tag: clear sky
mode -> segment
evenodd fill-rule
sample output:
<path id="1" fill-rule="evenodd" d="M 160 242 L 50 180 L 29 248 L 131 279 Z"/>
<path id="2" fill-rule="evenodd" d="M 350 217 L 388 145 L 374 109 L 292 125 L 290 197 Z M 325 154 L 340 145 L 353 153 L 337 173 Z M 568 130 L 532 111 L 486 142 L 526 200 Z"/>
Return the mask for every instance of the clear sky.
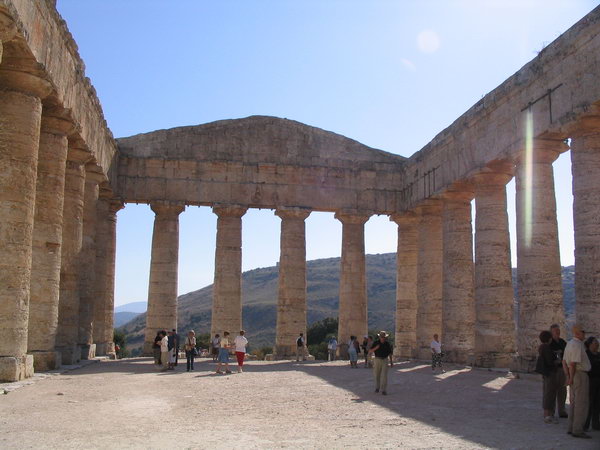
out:
<path id="1" fill-rule="evenodd" d="M 58 8 L 77 42 L 89 76 L 97 91 L 109 126 L 117 138 L 154 130 L 259 114 L 285 117 L 347 136 L 373 147 L 409 157 L 486 94 L 534 57 L 545 46 L 598 5 L 593 0 L 311 0 L 295 1 L 279 0 L 174 0 L 58 0 Z M 116 305 L 147 299 L 153 214 L 147 205 L 129 205 L 118 214 Z M 179 293 L 183 294 L 213 282 L 216 217 L 208 207 L 189 207 L 180 217 Z M 269 210 L 251 210 L 243 217 L 243 270 L 271 266 L 279 260 L 279 219 Z M 555 164 L 562 264 L 573 265 L 572 203 L 569 153 L 564 153 Z M 307 259 L 340 256 L 341 226 L 331 214 L 313 213 L 307 220 Z M 369 254 L 396 251 L 396 227 L 385 216 L 371 218 L 366 226 L 366 249 Z M 514 238 L 514 181 L 508 185 L 510 219 Z"/>

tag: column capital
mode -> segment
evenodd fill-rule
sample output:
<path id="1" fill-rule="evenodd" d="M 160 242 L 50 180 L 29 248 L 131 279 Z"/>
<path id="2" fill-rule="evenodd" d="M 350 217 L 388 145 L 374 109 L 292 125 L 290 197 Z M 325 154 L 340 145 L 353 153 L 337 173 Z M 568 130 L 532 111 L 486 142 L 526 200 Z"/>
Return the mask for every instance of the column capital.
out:
<path id="1" fill-rule="evenodd" d="M 215 204 L 212 209 L 215 214 L 219 217 L 234 217 L 241 218 L 246 212 L 248 208 L 244 206 L 238 205 L 227 205 Z"/>
<path id="2" fill-rule="evenodd" d="M 67 156 L 67 161 L 73 163 L 80 164 L 78 165 L 83 165 L 91 161 L 93 157 L 91 153 L 87 151 L 69 145 Z"/>
<path id="3" fill-rule="evenodd" d="M 506 173 L 487 171 L 482 172 L 478 173 L 471 176 L 471 179 L 476 187 L 479 188 L 486 186 L 503 187 L 513 178 L 513 174 Z"/>
<path id="4" fill-rule="evenodd" d="M 98 166 L 94 163 L 87 163 L 86 166 L 86 182 L 93 182 L 99 184 L 105 181 L 106 177 L 102 171 L 102 168 Z"/>
<path id="5" fill-rule="evenodd" d="M 547 163 L 552 164 L 558 157 L 562 153 L 570 149 L 563 139 L 534 139 L 533 142 L 532 161 L 536 163 Z M 515 164 L 522 164 L 527 157 L 525 149 L 521 149 L 515 157 Z"/>
<path id="6" fill-rule="evenodd" d="M 300 220 L 304 221 L 311 213 L 312 211 L 306 208 L 292 207 L 280 207 L 275 210 L 274 214 L 279 217 L 283 220 Z"/>
<path id="7" fill-rule="evenodd" d="M 69 109 L 63 108 L 55 104 L 55 98 L 48 102 L 46 98 L 42 107 L 41 130 L 40 131 L 63 136 L 68 136 L 75 133 L 76 127 L 71 117 L 71 113 Z"/>
<path id="8" fill-rule="evenodd" d="M 114 198 L 108 200 L 109 204 L 109 212 L 112 214 L 116 214 L 117 212 L 125 207 L 125 205 L 123 201 L 119 199 L 114 199 Z"/>
<path id="9" fill-rule="evenodd" d="M 429 216 L 437 216 L 441 215 L 442 201 L 441 199 L 431 198 L 424 201 L 415 207 L 417 213 L 420 217 Z"/>
<path id="10" fill-rule="evenodd" d="M 152 210 L 157 216 L 161 216 L 176 217 L 185 210 L 185 205 L 183 205 L 166 201 L 156 201 L 149 204 Z"/>
<path id="11" fill-rule="evenodd" d="M 399 225 L 409 225 L 418 223 L 418 218 L 417 214 L 413 211 L 408 211 L 400 213 L 395 213 L 389 216 L 389 220 Z"/>
<path id="12" fill-rule="evenodd" d="M 473 183 L 465 181 L 455 182 L 449 189 L 442 193 L 440 196 L 445 202 L 469 202 L 473 200 L 474 196 L 474 188 Z"/>
<path id="13" fill-rule="evenodd" d="M 363 225 L 371 218 L 371 214 L 363 211 L 356 211 L 342 210 L 335 213 L 335 218 L 341 221 L 344 225 L 348 224 L 352 224 Z"/>
<path id="14" fill-rule="evenodd" d="M 24 71 L 20 70 L 16 67 L 11 67 L 10 63 L 0 70 L 0 85 L 5 89 L 18 92 L 43 99 L 47 97 L 52 91 L 52 86 L 50 82 L 40 76 Z M 4 62 L 6 63 L 7 58 L 4 58 Z"/>

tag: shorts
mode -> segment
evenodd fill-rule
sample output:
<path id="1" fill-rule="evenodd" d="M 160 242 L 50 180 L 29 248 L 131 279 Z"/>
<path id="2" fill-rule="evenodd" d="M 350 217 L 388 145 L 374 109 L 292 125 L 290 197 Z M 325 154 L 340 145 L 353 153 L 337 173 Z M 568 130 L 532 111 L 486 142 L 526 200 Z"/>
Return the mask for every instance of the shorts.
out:
<path id="1" fill-rule="evenodd" d="M 218 362 L 223 363 L 228 363 L 229 361 L 229 353 L 228 349 L 224 348 L 220 348 L 219 351 L 218 358 Z"/>

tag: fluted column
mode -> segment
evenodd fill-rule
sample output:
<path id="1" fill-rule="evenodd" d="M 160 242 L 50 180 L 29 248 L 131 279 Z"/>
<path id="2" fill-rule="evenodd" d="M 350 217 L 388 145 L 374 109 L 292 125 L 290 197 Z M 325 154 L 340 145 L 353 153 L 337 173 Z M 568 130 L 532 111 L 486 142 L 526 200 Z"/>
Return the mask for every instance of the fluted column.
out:
<path id="1" fill-rule="evenodd" d="M 0 291 L 0 328 L 2 335 L 0 342 L 0 381 L 14 381 L 33 375 L 33 357 L 27 354 L 27 348 L 32 248 L 39 137 L 42 106 L 40 100 L 50 92 L 50 86 L 40 79 L 25 73 L 2 69 L 0 73 Z"/>
<path id="2" fill-rule="evenodd" d="M 367 301 L 366 266 L 364 240 L 364 225 L 368 220 L 370 215 L 340 212 L 334 216 L 342 222 L 342 244 L 340 274 L 338 340 L 339 344 L 338 349 L 339 356 L 343 358 L 347 357 L 347 344 L 352 334 L 358 337 L 365 335 L 368 331 Z"/>
<path id="3" fill-rule="evenodd" d="M 125 206 L 119 200 L 103 197 L 101 191 L 101 197 L 98 203 L 97 215 L 98 221 L 96 255 L 96 300 L 94 304 L 94 318 L 93 339 L 96 346 L 96 355 L 102 356 L 111 354 L 115 352 L 113 339 L 114 325 L 114 298 L 115 276 L 116 236 L 116 213 Z"/>
<path id="4" fill-rule="evenodd" d="M 306 254 L 305 221 L 311 211 L 297 208 L 281 208 L 276 210 L 275 214 L 281 218 L 279 281 L 275 353 L 279 358 L 288 357 L 295 355 L 296 339 L 300 332 L 306 336 L 307 314 L 306 291 Z"/>
<path id="5" fill-rule="evenodd" d="M 442 271 L 443 257 L 442 234 L 442 206 L 440 200 L 431 199 L 416 208 L 419 217 L 418 236 L 417 291 L 418 306 L 417 313 L 417 353 L 419 359 L 431 359 L 430 345 L 434 334 L 440 335 L 443 342 L 442 329 L 442 294 L 443 284 Z"/>
<path id="6" fill-rule="evenodd" d="M 507 173 L 482 173 L 474 176 L 476 209 L 475 238 L 475 364 L 484 367 L 511 367 L 515 348 L 515 327 L 513 307 L 514 297 L 512 279 L 506 191 L 505 185 L 513 176 Z"/>
<path id="7" fill-rule="evenodd" d="M 396 293 L 396 303 L 395 322 L 396 326 L 394 352 L 395 356 L 402 358 L 417 358 L 417 342 L 416 338 L 418 302 L 417 297 L 417 272 L 418 250 L 417 244 L 418 234 L 417 226 L 418 222 L 417 216 L 411 212 L 401 214 L 394 214 L 389 218 L 398 225 L 397 258 Z"/>
<path id="8" fill-rule="evenodd" d="M 179 214 L 184 211 L 185 206 L 166 202 L 155 202 L 150 205 L 155 214 L 154 227 L 153 231 L 147 314 L 146 319 L 144 350 L 144 355 L 152 355 L 152 347 L 157 331 L 164 329 L 170 330 L 176 328 L 177 324 L 178 263 L 179 235 Z"/>
<path id="9" fill-rule="evenodd" d="M 80 282 L 79 327 L 79 338 L 78 343 L 81 348 L 81 359 L 90 359 L 95 358 L 95 346 L 93 342 L 94 312 L 95 302 L 99 300 L 96 296 L 96 251 L 97 211 L 99 192 L 99 183 L 105 180 L 104 174 L 96 171 L 98 167 L 89 163 L 86 167 L 86 175 L 84 197 L 84 212 L 83 235 L 81 262 L 79 278 Z"/>
<path id="10" fill-rule="evenodd" d="M 55 350 L 58 319 L 60 284 L 63 211 L 65 176 L 68 141 L 67 136 L 73 129 L 72 122 L 50 112 L 44 111 L 41 124 L 36 190 L 35 214 L 33 234 L 32 257 L 32 269 L 31 273 L 28 342 L 28 352 L 34 356 L 34 367 L 36 371 L 53 370 L 61 365 L 60 353 Z"/>
<path id="11" fill-rule="evenodd" d="M 63 226 L 61 260 L 59 311 L 57 338 L 57 349 L 61 354 L 63 364 L 74 364 L 81 359 L 81 350 L 78 346 L 79 330 L 80 287 L 79 278 L 81 267 L 81 256 L 83 240 L 84 203 L 85 181 L 85 163 L 92 157 L 86 151 L 70 146 L 67 157 L 63 211 Z"/>
<path id="12" fill-rule="evenodd" d="M 574 199 L 573 208 L 575 255 L 575 275 L 576 319 L 583 327 L 589 335 L 600 336 L 600 223 L 600 118 L 596 117 L 580 122 L 578 129 L 573 133 L 571 143 L 571 150 L 573 193 Z"/>
<path id="13" fill-rule="evenodd" d="M 215 258 L 215 272 L 213 290 L 213 297 L 211 331 L 211 335 L 218 333 L 222 334 L 224 330 L 234 333 L 240 330 L 242 326 L 241 270 L 242 258 L 242 217 L 248 208 L 237 206 L 215 206 L 212 211 L 218 216 Z"/>
<path id="14" fill-rule="evenodd" d="M 516 167 L 517 268 L 518 339 L 517 344 L 520 370 L 533 371 L 538 353 L 540 331 L 549 328 L 554 322 L 562 326 L 565 320 L 564 312 L 562 282 L 553 170 L 552 165 L 562 151 L 569 149 L 563 141 L 535 139 L 531 149 L 524 151 L 518 159 Z"/>
<path id="15" fill-rule="evenodd" d="M 474 277 L 473 254 L 473 236 L 471 212 L 471 201 L 474 195 L 469 186 L 462 191 L 450 191 L 444 194 L 443 211 L 443 275 L 442 330 L 444 349 L 447 361 L 465 363 L 472 361 L 474 352 L 475 329 Z"/>

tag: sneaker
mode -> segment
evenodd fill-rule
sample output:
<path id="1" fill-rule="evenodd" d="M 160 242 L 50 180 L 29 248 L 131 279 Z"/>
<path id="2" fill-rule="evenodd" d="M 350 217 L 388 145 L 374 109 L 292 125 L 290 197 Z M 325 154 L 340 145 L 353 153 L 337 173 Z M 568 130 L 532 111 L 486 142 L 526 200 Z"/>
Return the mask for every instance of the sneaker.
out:
<path id="1" fill-rule="evenodd" d="M 545 417 L 544 418 L 544 422 L 548 424 L 553 423 L 553 417 L 551 416 L 547 416 Z"/>

